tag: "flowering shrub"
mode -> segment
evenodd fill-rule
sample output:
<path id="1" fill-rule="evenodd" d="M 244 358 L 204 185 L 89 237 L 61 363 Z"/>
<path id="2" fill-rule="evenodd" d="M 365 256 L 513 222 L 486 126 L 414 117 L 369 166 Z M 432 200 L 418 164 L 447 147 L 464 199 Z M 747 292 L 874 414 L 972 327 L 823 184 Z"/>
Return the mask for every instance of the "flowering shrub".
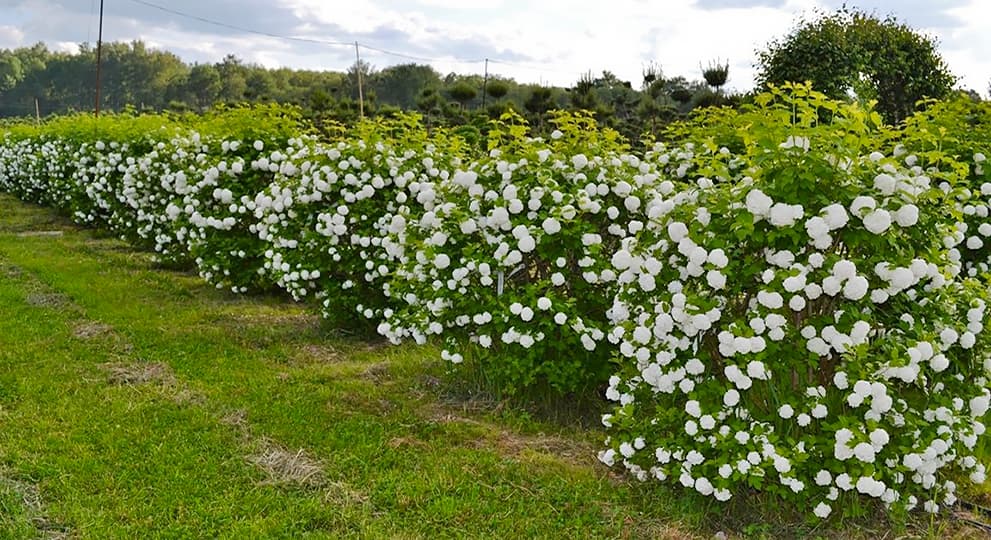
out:
<path id="1" fill-rule="evenodd" d="M 629 154 L 614 132 L 598 129 L 589 117 L 560 114 L 554 120 L 558 128 L 548 140 L 533 139 L 511 114 L 492 128 L 489 155 L 455 169 L 448 177 L 443 171 L 436 180 L 410 185 L 410 197 L 389 222 L 387 243 L 398 264 L 386 291 L 399 304 L 385 315 L 379 331 L 394 341 L 409 337 L 421 343 L 434 334 L 445 341 L 444 359 L 458 364 L 468 358 L 483 365 L 483 371 L 507 392 L 540 382 L 562 391 L 577 391 L 605 380 L 610 352 L 602 344 L 607 330 L 606 313 L 614 293 L 615 277 L 608 258 L 622 239 L 640 230 L 644 223 L 634 218 L 646 201 L 638 193 L 672 193 L 676 184 L 660 180 L 655 164 Z"/>
<path id="2" fill-rule="evenodd" d="M 905 128 L 894 143 L 899 153 L 905 153 L 905 147 L 910 146 L 914 152 L 904 156 L 907 165 L 925 167 L 955 167 L 965 179 L 956 194 L 953 202 L 960 215 L 955 227 L 966 236 L 960 247 L 966 271 L 971 277 L 991 271 L 991 170 L 986 157 L 991 154 L 991 104 L 974 101 L 968 96 L 959 96 L 955 99 L 940 103 L 932 103 L 928 109 L 908 119 Z M 944 183 L 939 186 L 948 191 L 950 186 Z"/>
<path id="3" fill-rule="evenodd" d="M 280 286 L 298 300 L 311 299 L 335 322 L 368 321 L 392 341 L 443 341 L 443 358 L 453 364 L 474 363 L 507 394 L 535 384 L 573 393 L 603 386 L 615 409 L 602 419 L 610 435 L 600 460 L 626 468 L 637 478 L 673 482 L 723 501 L 749 488 L 769 492 L 826 518 L 855 496 L 875 499 L 890 507 L 935 510 L 953 503 L 959 482 L 985 482 L 986 458 L 981 449 L 989 403 L 987 318 L 991 183 L 985 163 L 991 115 L 985 105 L 958 102 L 938 103 L 897 129 L 882 127 L 878 113 L 830 100 L 800 85 L 763 94 L 742 110 L 715 109 L 668 131 L 664 142 L 637 156 L 612 132 L 583 115 L 557 114 L 550 138 L 534 138 L 512 113 L 493 125 L 484 153 L 451 133 L 425 130 L 414 116 L 361 124 L 330 142 L 306 135 L 294 110 L 271 107 L 219 111 L 205 117 L 71 117 L 40 126 L 14 126 L 0 143 L 0 188 L 27 200 L 55 206 L 81 223 L 109 228 L 121 237 L 155 250 L 165 262 L 195 265 L 206 280 L 237 293 Z"/>
<path id="4" fill-rule="evenodd" d="M 254 205 L 259 236 L 268 243 L 264 266 L 282 287 L 299 301 L 311 295 L 320 301 L 323 316 L 339 323 L 376 318 L 388 308 L 383 287 L 392 265 L 387 234 L 393 212 L 417 194 L 416 187 L 437 180 L 460 162 L 460 142 L 439 131 L 428 136 L 415 116 L 402 116 L 397 119 L 363 123 L 357 127 L 357 136 L 332 144 L 315 143 L 303 147 L 287 158 L 274 183 L 255 198 Z"/>
<path id="5" fill-rule="evenodd" d="M 857 107 L 833 104 L 831 122 L 818 122 L 815 104 L 797 91 L 765 96 L 755 110 L 745 114 L 747 165 L 732 182 L 681 191 L 647 208 L 652 216 L 641 233 L 624 241 L 612 260 L 620 288 L 611 312 L 621 370 L 611 378 L 607 396 L 618 404 L 603 420 L 612 435 L 599 458 L 608 465 L 621 464 L 638 478 L 674 482 L 723 501 L 749 486 L 811 508 L 818 517 L 826 518 L 844 493 L 857 493 L 903 509 L 923 505 L 928 512 L 955 501 L 956 480 L 985 481 L 985 466 L 977 452 L 989 403 L 985 285 L 961 278 L 960 231 L 955 228 L 951 204 L 960 188 L 936 189 L 933 182 L 957 185 L 956 173 L 906 167 L 903 160 L 871 150 L 879 128 Z"/>
<path id="6" fill-rule="evenodd" d="M 219 288 L 227 288 L 239 293 L 270 288 L 274 285 L 272 278 L 264 269 L 264 257 L 269 245 L 259 237 L 255 218 L 257 194 L 270 184 L 277 173 L 291 171 L 295 166 L 285 159 L 308 141 L 301 129 L 299 110 L 275 106 L 266 106 L 219 111 L 205 119 L 203 134 L 207 139 L 196 159 L 200 169 L 175 193 L 183 198 L 165 210 L 178 234 L 185 237 L 190 257 L 194 260 L 202 277 Z M 194 133 L 193 137 L 198 140 L 201 133 Z"/>

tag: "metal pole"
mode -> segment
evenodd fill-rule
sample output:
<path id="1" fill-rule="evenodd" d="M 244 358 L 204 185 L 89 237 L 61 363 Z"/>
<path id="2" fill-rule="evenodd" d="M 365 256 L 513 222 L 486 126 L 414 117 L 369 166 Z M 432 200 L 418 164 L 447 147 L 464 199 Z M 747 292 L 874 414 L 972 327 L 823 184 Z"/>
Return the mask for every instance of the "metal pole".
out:
<path id="1" fill-rule="evenodd" d="M 100 112 L 101 76 L 102 50 L 102 34 L 104 5 L 104 0 L 100 0 L 99 28 L 98 35 L 97 57 L 96 72 L 96 84 L 95 107 L 95 116 L 98 117 Z"/>
<path id="2" fill-rule="evenodd" d="M 360 117 L 363 119 L 364 115 L 363 96 L 362 79 L 360 59 L 359 52 L 359 46 L 357 41 L 355 41 L 356 62 L 355 66 L 357 77 L 359 96 L 359 107 Z"/>

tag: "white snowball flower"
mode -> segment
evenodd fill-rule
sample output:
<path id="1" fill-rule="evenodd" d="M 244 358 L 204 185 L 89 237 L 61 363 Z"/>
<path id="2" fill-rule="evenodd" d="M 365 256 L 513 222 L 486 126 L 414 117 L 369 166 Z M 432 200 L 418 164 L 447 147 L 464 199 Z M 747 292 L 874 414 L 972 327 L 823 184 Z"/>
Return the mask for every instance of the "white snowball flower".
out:
<path id="1" fill-rule="evenodd" d="M 850 211 L 857 216 L 861 216 L 865 213 L 864 210 L 874 210 L 877 205 L 876 201 L 872 197 L 866 196 L 857 196 L 851 204 Z"/>
<path id="2" fill-rule="evenodd" d="M 790 293 L 794 293 L 805 288 L 806 284 L 806 276 L 803 274 L 799 274 L 784 279 L 782 284 L 785 290 Z"/>
<path id="3" fill-rule="evenodd" d="M 442 270 L 448 268 L 451 263 L 450 257 L 447 254 L 441 253 L 434 258 L 434 266 L 438 269 Z"/>
<path id="4" fill-rule="evenodd" d="M 717 290 L 721 290 L 725 288 L 727 280 L 726 276 L 721 272 L 717 270 L 711 270 L 707 272 L 706 277 L 707 282 L 710 287 Z"/>
<path id="5" fill-rule="evenodd" d="M 885 195 L 892 195 L 896 189 L 897 183 L 896 179 L 890 175 L 885 173 L 881 173 L 876 176 L 874 180 L 874 187 L 879 191 Z"/>
<path id="6" fill-rule="evenodd" d="M 790 419 L 794 414 L 794 409 L 790 405 L 786 404 L 778 408 L 778 413 L 781 418 L 786 419 Z"/>
<path id="7" fill-rule="evenodd" d="M 691 416 L 697 418 L 701 416 L 701 410 L 700 403 L 696 400 L 689 400 L 685 405 L 685 411 Z"/>
<path id="8" fill-rule="evenodd" d="M 875 448 L 869 443 L 863 442 L 857 444 L 853 449 L 854 456 L 859 460 L 866 463 L 873 463 L 875 460 Z"/>
<path id="9" fill-rule="evenodd" d="M 830 228 L 827 222 L 822 217 L 816 216 L 806 221 L 805 228 L 810 238 L 815 239 L 821 238 L 826 236 L 830 233 Z"/>
<path id="10" fill-rule="evenodd" d="M 709 252 L 707 258 L 709 263 L 713 264 L 718 268 L 725 268 L 728 264 L 728 258 L 725 253 L 720 247 Z"/>
<path id="11" fill-rule="evenodd" d="M 821 486 L 829 486 L 832 482 L 832 476 L 830 472 L 826 470 L 820 470 L 817 474 L 814 479 L 816 485 Z"/>
<path id="12" fill-rule="evenodd" d="M 851 260 L 841 260 L 833 265 L 832 272 L 833 276 L 841 280 L 846 280 L 852 278 L 857 275 L 856 265 Z"/>
<path id="13" fill-rule="evenodd" d="M 880 234 L 887 230 L 892 225 L 892 216 L 887 210 L 879 209 L 870 212 L 863 217 L 863 224 L 867 230 L 875 234 Z"/>
<path id="14" fill-rule="evenodd" d="M 773 201 L 771 198 L 758 189 L 754 189 L 748 193 L 745 200 L 747 209 L 756 216 L 761 217 L 765 217 L 769 214 Z"/>
<path id="15" fill-rule="evenodd" d="M 679 242 L 688 236 L 688 228 L 683 222 L 673 222 L 667 225 L 667 231 L 669 236 L 673 242 Z"/>
<path id="16" fill-rule="evenodd" d="M 774 204 L 769 211 L 769 222 L 776 227 L 790 227 L 799 219 L 803 216 L 803 210 L 801 206 L 797 205 L 791 205 L 779 202 Z"/>
<path id="17" fill-rule="evenodd" d="M 919 217 L 919 208 L 913 204 L 905 204 L 892 214 L 895 222 L 902 227 L 911 227 L 918 223 Z"/>
<path id="18" fill-rule="evenodd" d="M 822 519 L 826 519 L 830 515 L 831 511 L 831 506 L 821 501 L 813 510 L 814 515 Z"/>
<path id="19" fill-rule="evenodd" d="M 757 295 L 757 300 L 761 305 L 770 309 L 779 309 L 783 306 L 784 302 L 782 295 L 780 293 L 761 290 Z"/>
<path id="20" fill-rule="evenodd" d="M 842 205 L 835 203 L 822 209 L 821 213 L 825 214 L 823 218 L 824 220 L 831 230 L 836 230 L 842 228 L 848 223 L 849 217 L 846 210 Z"/>
<path id="21" fill-rule="evenodd" d="M 932 369 L 936 372 L 941 372 L 945 370 L 949 367 L 949 361 L 947 357 L 943 354 L 939 354 L 933 356 L 930 360 L 930 365 Z"/>
<path id="22" fill-rule="evenodd" d="M 843 289 L 843 293 L 846 298 L 852 300 L 860 300 L 867 294 L 869 286 L 868 280 L 862 276 L 855 276 L 847 281 Z"/>
<path id="23" fill-rule="evenodd" d="M 528 235 L 520 239 L 518 243 L 518 247 L 521 252 L 526 253 L 532 252 L 536 246 L 536 242 L 533 237 Z"/>

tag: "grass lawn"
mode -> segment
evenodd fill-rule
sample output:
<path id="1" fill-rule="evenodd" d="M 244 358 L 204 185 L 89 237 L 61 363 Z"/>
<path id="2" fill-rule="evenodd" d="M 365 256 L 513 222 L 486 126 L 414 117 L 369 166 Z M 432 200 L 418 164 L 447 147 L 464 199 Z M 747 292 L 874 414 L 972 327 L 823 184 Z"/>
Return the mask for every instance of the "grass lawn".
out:
<path id="1" fill-rule="evenodd" d="M 155 268 L 150 255 L 91 231 L 78 229 L 48 211 L 0 195 L 0 538 L 652 538 L 773 537 L 981 537 L 952 521 L 916 524 L 894 534 L 883 525 L 849 520 L 828 531 L 776 513 L 772 504 L 744 500 L 728 508 L 680 492 L 618 478 L 594 459 L 603 432 L 559 403 L 556 416 L 527 411 L 524 407 L 464 397 L 431 348 L 392 347 L 375 340 L 358 339 L 326 327 L 304 307 L 279 296 L 239 297 L 210 288 L 195 275 Z"/>

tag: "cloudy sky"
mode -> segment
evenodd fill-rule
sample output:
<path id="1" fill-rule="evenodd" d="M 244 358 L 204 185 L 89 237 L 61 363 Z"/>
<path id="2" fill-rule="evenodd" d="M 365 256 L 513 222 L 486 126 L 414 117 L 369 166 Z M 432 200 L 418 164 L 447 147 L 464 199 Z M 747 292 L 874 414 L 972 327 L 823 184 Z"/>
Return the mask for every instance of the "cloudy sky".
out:
<path id="1" fill-rule="evenodd" d="M 700 65 L 719 59 L 730 62 L 730 86 L 741 91 L 752 87 L 754 51 L 771 39 L 785 35 L 800 15 L 838 8 L 843 0 L 302 0 L 105 0 L 104 40 L 143 40 L 151 46 L 171 50 L 190 62 L 215 62 L 232 52 L 246 61 L 270 66 L 341 70 L 354 62 L 354 47 L 334 43 L 361 43 L 360 56 L 377 68 L 413 61 L 431 64 L 441 72 L 482 73 L 484 58 L 490 58 L 489 72 L 523 81 L 572 85 L 583 72 L 609 70 L 638 86 L 645 63 L 658 62 L 666 75 L 700 79 Z M 944 58 L 965 87 L 987 94 L 991 73 L 991 2 L 984 0 L 865 0 L 848 4 L 881 15 L 892 14 L 916 28 L 937 37 Z M 0 0 L 0 49 L 42 42 L 70 51 L 79 42 L 96 43 L 99 0 Z"/>

